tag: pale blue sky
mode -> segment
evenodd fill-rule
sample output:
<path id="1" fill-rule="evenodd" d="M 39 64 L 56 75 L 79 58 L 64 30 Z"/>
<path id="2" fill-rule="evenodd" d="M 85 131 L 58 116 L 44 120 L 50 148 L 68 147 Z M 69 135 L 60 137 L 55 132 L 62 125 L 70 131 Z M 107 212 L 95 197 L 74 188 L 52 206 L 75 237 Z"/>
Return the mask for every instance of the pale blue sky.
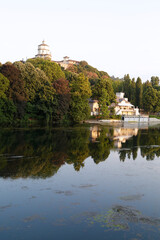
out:
<path id="1" fill-rule="evenodd" d="M 148 79 L 153 75 L 160 75 L 160 0 L 84 0 L 78 1 L 74 0 L 44 0 L 29 0 L 25 1 L 19 0 L 6 0 L 1 3 L 0 10 L 1 35 L 0 42 L 0 62 L 12 61 L 33 57 L 37 52 L 37 47 L 43 39 L 49 44 L 53 60 L 60 60 L 67 54 L 71 59 L 80 60 L 85 60 L 91 65 L 101 70 L 107 71 L 109 74 L 121 77 L 128 73 L 133 77 L 140 76 L 144 81 Z"/>

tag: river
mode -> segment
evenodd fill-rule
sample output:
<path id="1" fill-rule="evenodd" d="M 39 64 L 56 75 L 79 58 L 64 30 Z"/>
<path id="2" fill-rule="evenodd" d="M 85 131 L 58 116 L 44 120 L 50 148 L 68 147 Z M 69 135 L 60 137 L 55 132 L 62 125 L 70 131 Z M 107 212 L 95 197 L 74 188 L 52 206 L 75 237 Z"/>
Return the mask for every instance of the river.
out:
<path id="1" fill-rule="evenodd" d="M 160 193 L 159 189 L 160 179 L 160 126 L 136 125 L 131 125 L 109 126 L 87 125 L 65 128 L 41 129 L 1 129 L 0 134 L 0 240 L 13 239 L 18 240 L 24 239 L 25 240 L 31 239 L 38 240 L 44 239 L 51 240 L 73 239 L 80 240 L 84 239 L 91 240 L 103 239 L 116 240 L 139 240 L 160 239 Z"/>

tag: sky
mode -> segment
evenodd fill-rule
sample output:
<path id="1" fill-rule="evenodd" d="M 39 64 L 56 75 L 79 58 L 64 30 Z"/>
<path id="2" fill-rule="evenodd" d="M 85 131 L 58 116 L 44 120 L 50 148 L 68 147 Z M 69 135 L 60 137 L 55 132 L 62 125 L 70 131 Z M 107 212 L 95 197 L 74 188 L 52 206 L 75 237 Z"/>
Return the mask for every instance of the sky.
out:
<path id="1" fill-rule="evenodd" d="M 130 74 L 131 77 L 141 77 L 143 81 L 150 80 L 151 76 L 160 76 L 160 0 L 83 0 L 79 1 L 75 0 L 29 0 L 25 1 L 19 0 L 6 0 L 1 2 L 0 9 L 0 62 L 3 63 L 9 61 L 13 62 L 19 60 L 34 57 L 37 53 L 38 46 L 44 39 L 49 46 L 53 60 L 62 60 L 64 56 L 68 56 L 72 59 L 80 61 L 84 60 L 97 69 L 105 71 L 111 76 L 122 77 L 126 74 Z"/>

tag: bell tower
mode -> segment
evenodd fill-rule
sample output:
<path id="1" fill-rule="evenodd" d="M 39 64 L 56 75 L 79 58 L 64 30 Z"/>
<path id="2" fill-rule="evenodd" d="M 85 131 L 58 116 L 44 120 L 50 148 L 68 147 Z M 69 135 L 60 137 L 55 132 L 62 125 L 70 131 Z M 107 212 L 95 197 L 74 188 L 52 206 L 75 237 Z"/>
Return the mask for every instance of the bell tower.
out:
<path id="1" fill-rule="evenodd" d="M 51 55 L 51 51 L 50 53 L 49 46 L 45 43 L 44 39 L 40 45 L 38 45 L 38 54 L 34 57 L 37 58 L 50 59 L 51 61 L 52 56 Z"/>

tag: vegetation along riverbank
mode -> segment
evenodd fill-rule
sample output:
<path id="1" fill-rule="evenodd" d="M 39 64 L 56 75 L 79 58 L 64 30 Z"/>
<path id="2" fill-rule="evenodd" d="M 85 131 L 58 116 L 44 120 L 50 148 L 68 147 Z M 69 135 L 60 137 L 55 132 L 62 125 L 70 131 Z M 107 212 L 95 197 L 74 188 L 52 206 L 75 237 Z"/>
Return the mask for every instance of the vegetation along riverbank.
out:
<path id="1" fill-rule="evenodd" d="M 152 113 L 154 116 L 159 114 L 160 110 L 160 93 L 159 78 L 152 76 L 151 79 L 143 83 L 139 77 L 135 80 L 130 78 L 129 74 L 125 75 L 123 79 L 121 79 L 109 76 L 107 72 L 99 71 L 95 68 L 89 65 L 86 61 L 82 61 L 77 65 L 71 65 L 66 69 L 61 66 L 57 63 L 53 61 L 40 58 L 33 58 L 26 61 L 18 61 L 13 63 L 9 62 L 0 65 L 0 126 L 17 126 L 37 124 L 56 124 L 54 123 L 69 124 L 77 123 L 91 118 L 91 110 L 89 104 L 89 99 L 96 99 L 99 105 L 100 111 L 96 118 L 101 119 L 120 119 L 120 117 L 116 116 L 113 108 L 108 107 L 116 101 L 116 92 L 124 92 L 127 99 L 135 106 L 145 113 Z M 96 117 L 92 116 L 92 120 Z"/>

